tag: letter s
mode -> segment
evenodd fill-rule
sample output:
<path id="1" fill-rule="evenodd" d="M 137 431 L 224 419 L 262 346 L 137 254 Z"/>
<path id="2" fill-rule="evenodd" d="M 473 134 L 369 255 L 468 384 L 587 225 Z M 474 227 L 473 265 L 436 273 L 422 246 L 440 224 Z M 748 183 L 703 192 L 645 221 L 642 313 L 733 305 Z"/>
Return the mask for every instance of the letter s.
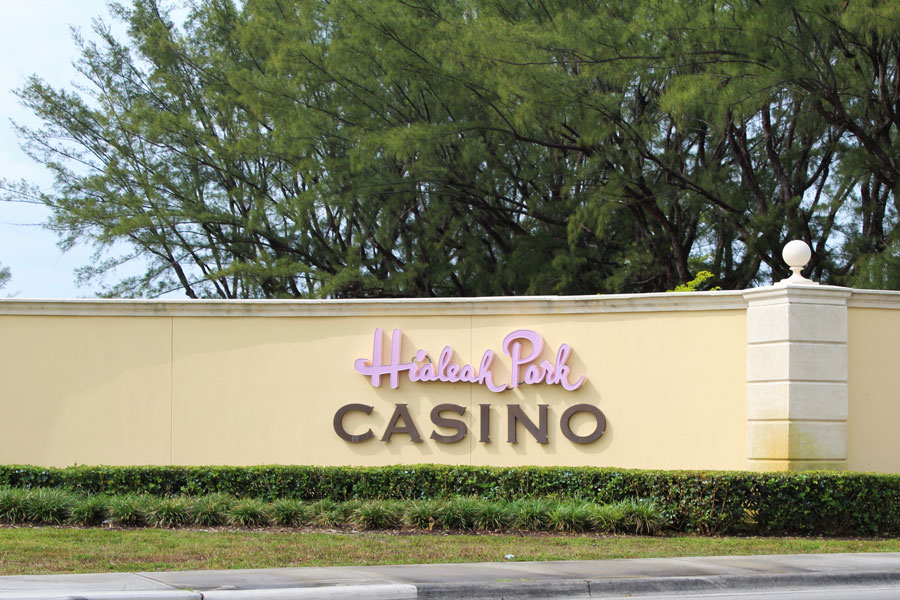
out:
<path id="1" fill-rule="evenodd" d="M 437 426 L 456 430 L 456 433 L 452 435 L 445 435 L 433 430 L 430 437 L 440 443 L 454 443 L 462 440 L 467 434 L 467 426 L 463 421 L 443 417 L 441 413 L 445 411 L 454 413 L 462 417 L 466 410 L 464 406 L 453 404 L 439 404 L 432 409 L 431 414 L 431 421 Z"/>

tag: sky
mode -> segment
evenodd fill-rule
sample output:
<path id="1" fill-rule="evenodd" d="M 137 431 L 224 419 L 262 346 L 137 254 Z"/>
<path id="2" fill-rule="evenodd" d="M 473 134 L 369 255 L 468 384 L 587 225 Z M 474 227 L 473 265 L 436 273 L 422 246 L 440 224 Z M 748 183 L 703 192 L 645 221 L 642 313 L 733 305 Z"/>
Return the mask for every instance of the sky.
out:
<path id="1" fill-rule="evenodd" d="M 92 18 L 101 17 L 110 22 L 107 0 L 0 0 L 0 57 L 0 174 L 0 178 L 15 181 L 24 179 L 48 191 L 52 189 L 52 177 L 43 167 L 34 163 L 19 147 L 19 140 L 10 121 L 29 126 L 37 126 L 39 122 L 19 101 L 11 90 L 22 86 L 29 75 L 36 74 L 54 86 L 71 88 L 78 75 L 71 63 L 77 56 L 77 49 L 71 37 L 70 26 L 78 27 L 84 36 L 90 37 Z M 56 234 L 43 228 L 49 213 L 44 207 L 20 203 L 0 202 L 0 265 L 10 268 L 12 278 L 0 292 L 0 297 L 31 298 L 69 298 L 92 297 L 99 291 L 99 286 L 76 287 L 74 269 L 91 261 L 92 250 L 88 247 L 78 247 L 64 254 L 58 247 Z"/>

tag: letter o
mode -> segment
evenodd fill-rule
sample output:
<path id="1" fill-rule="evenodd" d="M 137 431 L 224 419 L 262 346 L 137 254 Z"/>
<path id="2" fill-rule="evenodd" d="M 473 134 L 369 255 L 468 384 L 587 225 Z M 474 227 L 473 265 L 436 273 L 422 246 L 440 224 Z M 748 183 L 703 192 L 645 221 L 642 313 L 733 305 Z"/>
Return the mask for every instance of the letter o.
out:
<path id="1" fill-rule="evenodd" d="M 338 436 L 346 441 L 356 443 L 365 441 L 374 437 L 374 434 L 371 428 L 361 435 L 351 435 L 343 428 L 343 417 L 349 412 L 356 411 L 360 411 L 370 415 L 375 407 L 367 405 L 354 403 L 343 406 L 337 410 L 334 417 L 333 424 L 334 430 Z"/>
<path id="2" fill-rule="evenodd" d="M 606 420 L 604 415 L 600 409 L 595 406 L 588 404 L 579 404 L 569 407 L 562 415 L 560 421 L 560 427 L 564 436 L 571 441 L 578 444 L 588 444 L 594 442 L 604 434 L 606 426 Z M 588 435 L 584 436 L 577 436 L 571 429 L 570 424 L 570 420 L 577 412 L 585 412 L 593 415 L 596 421 L 596 427 L 594 431 Z"/>

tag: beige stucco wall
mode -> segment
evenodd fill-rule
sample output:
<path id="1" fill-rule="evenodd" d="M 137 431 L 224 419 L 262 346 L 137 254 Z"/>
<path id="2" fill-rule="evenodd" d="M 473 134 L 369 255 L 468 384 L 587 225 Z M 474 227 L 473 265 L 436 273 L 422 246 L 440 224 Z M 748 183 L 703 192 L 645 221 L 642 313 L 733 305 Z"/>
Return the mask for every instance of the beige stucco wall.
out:
<path id="1" fill-rule="evenodd" d="M 0 427 L 0 462 L 46 465 L 93 464 L 167 464 L 171 458 L 171 318 L 39 317 L 0 316 L 0 388 L 2 392 Z"/>
<path id="2" fill-rule="evenodd" d="M 404 463 L 512 465 L 585 465 L 680 469 L 740 469 L 746 466 L 746 317 L 739 294 L 717 293 L 546 299 L 479 299 L 459 301 L 172 303 L 79 302 L 51 303 L 0 301 L 0 375 L 3 415 L 0 425 L 0 462 L 63 466 L 71 464 L 259 464 L 378 465 Z M 403 359 L 423 347 L 435 358 L 445 345 L 453 346 L 456 361 L 478 363 L 485 348 L 496 352 L 493 370 L 498 381 L 509 375 L 509 358 L 501 352 L 501 341 L 512 330 L 527 328 L 541 333 L 546 345 L 544 357 L 552 361 L 561 342 L 570 344 L 573 379 L 585 375 L 586 384 L 572 392 L 543 384 L 497 393 L 469 383 L 414 383 L 402 378 L 398 389 L 376 388 L 353 368 L 354 359 L 371 357 L 374 328 L 384 328 L 386 354 L 394 327 L 403 330 Z M 558 419 L 566 407 L 582 403 L 597 405 L 607 417 L 607 433 L 593 444 L 577 445 L 562 436 Z M 430 408 L 441 403 L 463 404 L 469 433 L 461 442 L 444 445 L 431 440 Z M 506 404 L 517 403 L 537 422 L 537 404 L 549 404 L 549 444 L 539 444 L 520 426 L 518 444 L 506 443 Z M 356 444 L 339 439 L 331 426 L 336 409 L 351 402 L 375 406 L 372 416 L 350 412 L 344 421 L 352 434 L 372 428 L 377 438 Z M 387 443 L 379 440 L 396 403 L 406 403 L 424 441 L 417 444 L 401 433 Z M 479 404 L 492 404 L 491 444 L 479 443 Z M 578 435 L 587 434 L 593 423 L 584 413 L 571 421 Z"/>
<path id="3" fill-rule="evenodd" d="M 885 293 L 860 295 L 855 293 L 848 306 L 848 380 L 849 394 L 848 417 L 848 469 L 859 471 L 900 472 L 900 369 L 897 364 L 900 359 L 900 296 Z"/>

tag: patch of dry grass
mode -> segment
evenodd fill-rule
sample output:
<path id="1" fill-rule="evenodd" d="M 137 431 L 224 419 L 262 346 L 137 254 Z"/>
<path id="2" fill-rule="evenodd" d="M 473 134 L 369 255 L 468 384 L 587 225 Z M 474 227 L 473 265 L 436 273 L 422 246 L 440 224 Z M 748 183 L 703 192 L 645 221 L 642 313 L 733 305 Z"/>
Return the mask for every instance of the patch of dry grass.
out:
<path id="1" fill-rule="evenodd" d="M 380 533 L 213 529 L 128 529 L 28 527 L 0 527 L 0 575 L 217 569 L 503 561 L 507 553 L 522 561 L 726 555 L 900 551 L 900 539 L 842 539 L 672 536 L 657 537 L 591 535 L 475 535 Z"/>

